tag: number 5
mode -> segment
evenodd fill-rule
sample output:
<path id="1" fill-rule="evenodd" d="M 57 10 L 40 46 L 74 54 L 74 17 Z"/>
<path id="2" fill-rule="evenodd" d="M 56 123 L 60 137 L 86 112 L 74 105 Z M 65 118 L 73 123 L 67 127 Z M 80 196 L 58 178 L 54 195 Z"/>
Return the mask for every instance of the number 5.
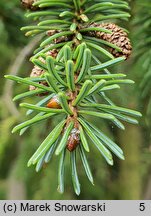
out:
<path id="1" fill-rule="evenodd" d="M 139 207 L 140 205 L 139 209 L 140 211 L 144 211 L 145 209 L 145 203 L 140 203 Z"/>

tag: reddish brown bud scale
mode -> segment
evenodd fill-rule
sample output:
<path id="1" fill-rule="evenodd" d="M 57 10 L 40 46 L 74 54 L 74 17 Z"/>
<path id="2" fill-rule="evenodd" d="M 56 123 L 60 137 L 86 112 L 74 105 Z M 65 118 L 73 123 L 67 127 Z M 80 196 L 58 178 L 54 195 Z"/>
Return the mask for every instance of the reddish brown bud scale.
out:
<path id="1" fill-rule="evenodd" d="M 34 3 L 38 0 L 21 0 L 21 4 L 22 4 L 24 8 L 32 10 L 37 10 L 38 8 L 34 6 L 33 7 L 33 3 Z"/>
<path id="2" fill-rule="evenodd" d="M 54 96 L 47 104 L 46 106 L 49 108 L 53 108 L 60 109 L 61 108 L 59 100 L 57 96 Z"/>
<path id="3" fill-rule="evenodd" d="M 80 139 L 79 135 L 80 131 L 76 128 L 74 128 L 71 132 L 71 133 L 68 139 L 67 148 L 70 152 L 74 151 L 79 144 L 80 143 Z"/>
<path id="4" fill-rule="evenodd" d="M 53 49 L 51 50 L 46 53 L 48 57 L 49 56 L 53 56 L 51 57 L 56 58 L 58 54 L 58 50 L 57 49 Z"/>
<path id="5" fill-rule="evenodd" d="M 61 32 L 57 30 L 49 30 L 45 33 L 49 36 L 53 36 L 55 34 Z"/>
<path id="6" fill-rule="evenodd" d="M 62 36 L 60 37 L 59 37 L 55 39 L 54 38 L 54 42 L 55 44 L 68 41 L 70 40 L 70 36 Z M 46 33 L 46 35 L 51 36 L 61 32 L 60 30 L 48 30 Z"/>

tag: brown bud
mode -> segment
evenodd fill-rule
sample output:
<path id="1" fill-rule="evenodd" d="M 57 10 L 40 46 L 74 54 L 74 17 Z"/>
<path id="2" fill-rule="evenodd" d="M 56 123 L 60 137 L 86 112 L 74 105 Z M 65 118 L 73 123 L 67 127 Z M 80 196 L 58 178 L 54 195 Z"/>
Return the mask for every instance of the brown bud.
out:
<path id="1" fill-rule="evenodd" d="M 79 144 L 80 143 L 80 139 L 79 135 L 80 131 L 76 128 L 74 128 L 71 132 L 71 133 L 68 139 L 67 148 L 70 152 L 74 151 Z"/>
<path id="2" fill-rule="evenodd" d="M 60 109 L 61 108 L 59 100 L 57 96 L 54 96 L 47 104 L 46 106 L 49 108 L 53 108 Z"/>

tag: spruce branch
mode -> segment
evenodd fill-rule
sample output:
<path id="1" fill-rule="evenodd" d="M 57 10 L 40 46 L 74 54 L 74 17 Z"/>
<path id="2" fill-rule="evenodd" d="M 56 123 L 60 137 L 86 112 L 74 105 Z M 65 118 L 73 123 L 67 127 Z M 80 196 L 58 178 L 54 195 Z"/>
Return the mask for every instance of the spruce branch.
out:
<path id="1" fill-rule="evenodd" d="M 100 117 L 102 124 L 108 120 L 121 129 L 125 128 L 121 120 L 135 124 L 139 122 L 135 118 L 142 116 L 139 112 L 135 111 L 115 105 L 105 92 L 120 88 L 120 84 L 133 84 L 133 80 L 125 79 L 127 76 L 121 73 L 117 74 L 110 71 L 117 63 L 121 63 L 129 57 L 131 50 L 131 46 L 127 34 L 124 30 L 113 23 L 104 23 L 104 20 L 120 19 L 124 19 L 128 17 L 129 6 L 125 1 L 117 0 L 110 0 L 107 2 L 96 0 L 92 1 L 88 0 L 68 0 L 60 1 L 42 0 L 33 1 L 28 9 L 37 11 L 28 11 L 26 17 L 35 21 L 33 25 L 21 28 L 26 31 L 26 35 L 33 35 L 41 34 L 42 39 L 39 47 L 35 50 L 34 55 L 31 60 L 34 65 L 32 72 L 29 77 L 23 78 L 7 75 L 6 78 L 13 80 L 21 85 L 25 84 L 29 86 L 29 92 L 21 93 L 13 98 L 19 100 L 28 97 L 41 97 L 37 104 L 21 103 L 20 106 L 28 109 L 27 114 L 30 119 L 13 128 L 13 132 L 20 130 L 20 136 L 31 126 L 43 120 L 50 120 L 52 116 L 56 116 L 60 115 L 62 119 L 60 123 L 56 122 L 55 126 L 35 152 L 28 162 L 28 166 L 32 165 L 36 165 L 36 171 L 40 170 L 44 163 L 48 163 L 51 159 L 53 154 L 59 157 L 58 180 L 58 191 L 64 193 L 65 164 L 66 154 L 70 153 L 71 173 L 74 191 L 78 196 L 80 193 L 80 184 L 78 176 L 78 168 L 76 165 L 77 155 L 79 152 L 86 175 L 91 183 L 94 184 L 93 178 L 87 158 L 87 154 L 90 150 L 87 136 L 92 142 L 109 165 L 113 165 L 113 158 L 111 152 L 115 154 L 120 159 L 124 160 L 124 154 L 120 147 L 94 125 L 90 123 L 85 116 Z M 36 114 L 31 117 L 35 112 Z"/>

